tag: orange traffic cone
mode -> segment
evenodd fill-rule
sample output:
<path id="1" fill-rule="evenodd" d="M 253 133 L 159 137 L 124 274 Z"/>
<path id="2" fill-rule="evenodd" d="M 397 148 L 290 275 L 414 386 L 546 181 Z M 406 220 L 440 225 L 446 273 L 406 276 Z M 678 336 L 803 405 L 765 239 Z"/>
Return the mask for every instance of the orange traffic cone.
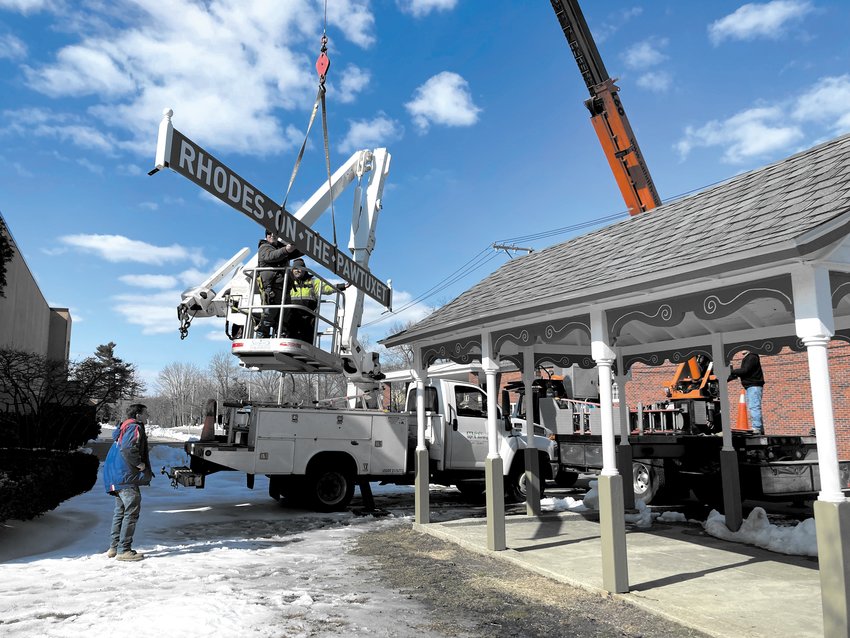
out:
<path id="1" fill-rule="evenodd" d="M 739 400 L 738 413 L 736 423 L 733 430 L 740 431 L 750 431 L 746 401 L 746 391 L 742 389 Z"/>

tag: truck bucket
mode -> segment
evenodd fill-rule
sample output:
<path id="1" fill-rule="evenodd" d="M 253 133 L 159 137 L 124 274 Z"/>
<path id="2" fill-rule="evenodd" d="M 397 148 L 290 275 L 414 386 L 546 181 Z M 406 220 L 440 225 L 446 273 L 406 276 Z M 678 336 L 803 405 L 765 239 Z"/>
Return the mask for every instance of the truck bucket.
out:
<path id="1" fill-rule="evenodd" d="M 343 361 L 341 357 L 318 348 L 306 342 L 290 338 L 274 338 L 272 339 L 245 339 L 232 341 L 231 352 L 240 359 L 246 367 L 259 367 L 264 370 L 272 370 L 293 373 L 343 373 Z"/>

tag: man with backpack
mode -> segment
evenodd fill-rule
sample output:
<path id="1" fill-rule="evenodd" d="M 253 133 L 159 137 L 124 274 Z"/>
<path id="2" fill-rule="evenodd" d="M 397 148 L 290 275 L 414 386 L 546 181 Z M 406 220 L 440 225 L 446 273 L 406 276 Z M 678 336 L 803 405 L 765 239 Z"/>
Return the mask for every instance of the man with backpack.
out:
<path id="1" fill-rule="evenodd" d="M 129 406 L 125 419 L 113 432 L 113 443 L 108 453 L 103 469 L 103 476 L 106 492 L 115 497 L 115 504 L 110 539 L 110 544 L 107 557 L 114 557 L 121 561 L 139 561 L 145 557 L 132 549 L 133 538 L 140 511 L 141 501 L 140 485 L 148 486 L 153 476 L 150 464 L 148 443 L 145 427 L 148 417 L 147 406 L 136 403 Z"/>

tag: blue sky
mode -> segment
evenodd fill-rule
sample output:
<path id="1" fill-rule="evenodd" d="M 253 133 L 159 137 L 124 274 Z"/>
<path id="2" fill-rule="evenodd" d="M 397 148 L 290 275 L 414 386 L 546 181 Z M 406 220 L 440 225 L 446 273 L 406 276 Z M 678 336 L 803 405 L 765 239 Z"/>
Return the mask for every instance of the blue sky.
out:
<path id="1" fill-rule="evenodd" d="M 136 364 L 147 380 L 174 360 L 205 365 L 215 352 L 229 349 L 218 320 L 196 321 L 186 341 L 179 340 L 175 309 L 183 289 L 195 284 L 244 245 L 254 249 L 263 230 L 174 172 L 146 176 L 153 163 L 158 123 L 165 106 L 174 109 L 174 126 L 258 187 L 282 199 L 304 133 L 317 86 L 314 68 L 322 31 L 322 3 L 303 0 L 285 2 L 0 0 L 0 210 L 49 303 L 73 311 L 72 357 L 87 356 L 100 343 L 116 341 L 118 355 Z M 332 166 L 340 165 L 356 149 L 386 146 L 393 156 L 371 269 L 380 279 L 392 278 L 396 309 L 424 296 L 422 302 L 363 330 L 374 342 L 396 323 L 417 318 L 471 286 L 510 257 L 489 247 L 496 240 L 539 249 L 585 231 L 546 233 L 620 214 L 625 208 L 582 104 L 588 95 L 549 2 L 461 0 L 328 0 L 329 74 L 328 107 Z M 620 94 L 662 200 L 693 191 L 850 131 L 850 4 L 841 0 L 776 0 L 761 3 L 585 0 L 582 7 L 609 73 L 619 79 Z M 292 211 L 321 185 L 325 169 L 320 133 L 315 128 L 288 206 Z M 343 194 L 337 206 L 337 225 L 347 228 L 352 194 Z M 329 214 L 315 228 L 331 238 Z M 377 318 L 382 309 L 367 304 L 366 321 Z M 660 242 L 646 250 L 675 249 Z"/>

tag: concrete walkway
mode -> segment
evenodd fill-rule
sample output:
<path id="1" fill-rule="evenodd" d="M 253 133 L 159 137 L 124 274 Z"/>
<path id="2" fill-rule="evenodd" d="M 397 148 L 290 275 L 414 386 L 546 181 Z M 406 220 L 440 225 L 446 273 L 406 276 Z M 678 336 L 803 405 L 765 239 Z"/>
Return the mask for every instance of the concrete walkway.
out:
<path id="1" fill-rule="evenodd" d="M 656 523 L 648 531 L 631 530 L 627 533 L 630 593 L 616 596 L 649 612 L 712 635 L 733 638 L 770 636 L 819 637 L 823 635 L 823 627 L 818 564 L 816 559 L 778 554 L 747 545 L 727 542 L 707 535 L 698 525 Z M 468 549 L 511 562 L 550 578 L 603 594 L 600 540 L 598 519 L 594 514 L 552 513 L 536 518 L 523 515 L 508 516 L 506 520 L 507 550 L 494 553 L 486 549 L 486 521 L 480 518 L 416 525 L 417 530 L 458 544 Z"/>

